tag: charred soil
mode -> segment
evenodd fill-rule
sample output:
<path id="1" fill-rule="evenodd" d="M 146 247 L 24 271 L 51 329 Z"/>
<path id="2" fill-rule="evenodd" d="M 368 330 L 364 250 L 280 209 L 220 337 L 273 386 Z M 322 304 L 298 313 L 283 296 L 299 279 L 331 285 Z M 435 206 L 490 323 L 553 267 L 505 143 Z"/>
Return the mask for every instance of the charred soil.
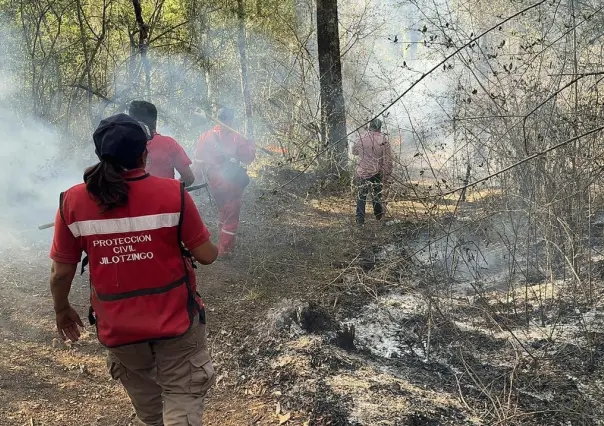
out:
<path id="1" fill-rule="evenodd" d="M 272 191 L 271 176 L 249 187 L 245 200 L 238 249 L 234 257 L 197 270 L 200 291 L 207 306 L 209 338 L 218 380 L 208 397 L 204 424 L 217 426 L 264 425 L 421 425 L 528 424 L 598 424 L 604 390 L 602 371 L 604 340 L 600 325 L 600 311 L 596 309 L 587 332 L 580 324 L 586 313 L 569 301 L 569 312 L 578 312 L 576 321 L 545 312 L 536 295 L 531 309 L 486 290 L 478 299 L 437 291 L 436 275 L 426 273 L 425 266 L 417 262 L 411 240 L 419 238 L 425 228 L 421 220 L 369 221 L 361 229 L 354 224 L 352 196 L 302 191 Z M 81 341 L 69 346 L 55 339 L 52 305 L 48 289 L 48 241 L 24 244 L 18 251 L 6 252 L 0 279 L 0 414 L 3 425 L 130 425 L 133 413 L 126 394 L 107 374 L 103 348 L 97 343 L 93 327 L 87 327 Z M 84 318 L 87 310 L 88 287 L 85 275 L 74 283 L 71 299 Z M 211 230 L 215 230 L 215 212 L 204 193 L 199 195 L 199 207 Z M 404 219 L 403 207 L 393 203 L 391 213 Z M 554 289 L 563 299 L 564 281 Z M 531 291 L 537 295 L 540 284 L 534 284 Z"/>

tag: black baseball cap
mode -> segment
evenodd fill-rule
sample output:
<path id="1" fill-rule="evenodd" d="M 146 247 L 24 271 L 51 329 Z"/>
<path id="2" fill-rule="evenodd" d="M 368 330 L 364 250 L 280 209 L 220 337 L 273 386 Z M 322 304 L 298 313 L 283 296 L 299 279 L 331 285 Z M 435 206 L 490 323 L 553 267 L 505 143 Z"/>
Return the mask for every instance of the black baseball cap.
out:
<path id="1" fill-rule="evenodd" d="M 230 124 L 234 119 L 234 112 L 231 108 L 225 107 L 221 108 L 217 111 L 217 116 L 218 120 L 225 123 L 226 124 Z"/>
<path id="2" fill-rule="evenodd" d="M 93 135 L 94 142 L 97 156 L 102 160 L 112 161 L 128 169 L 132 169 L 138 167 L 138 160 L 145 150 L 148 142 L 153 137 L 147 126 L 143 123 L 124 113 L 120 113 L 101 120 Z"/>

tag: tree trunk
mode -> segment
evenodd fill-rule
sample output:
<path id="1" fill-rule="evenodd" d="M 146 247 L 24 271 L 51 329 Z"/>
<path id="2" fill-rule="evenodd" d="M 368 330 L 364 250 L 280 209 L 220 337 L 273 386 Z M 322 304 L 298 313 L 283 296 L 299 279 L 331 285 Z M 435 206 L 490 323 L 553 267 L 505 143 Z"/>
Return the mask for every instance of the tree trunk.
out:
<path id="1" fill-rule="evenodd" d="M 138 42 L 138 49 L 141 57 L 141 61 L 145 71 L 145 82 L 146 96 L 150 96 L 150 64 L 147 55 L 149 40 L 149 26 L 144 21 L 142 15 L 142 10 L 140 0 L 131 0 L 134 8 L 135 16 L 138 26 L 139 41 Z"/>
<path id="2" fill-rule="evenodd" d="M 88 47 L 86 34 L 84 26 L 82 6 L 80 0 L 77 0 L 76 3 L 78 24 L 79 24 L 81 46 L 84 57 L 84 69 L 80 78 L 80 84 L 83 83 L 84 78 L 86 78 L 87 87 L 92 90 L 92 81 L 91 68 L 92 64 L 90 58 Z M 88 107 L 88 115 L 90 122 L 94 124 L 92 110 L 92 94 L 89 90 L 87 93 Z"/>
<path id="3" fill-rule="evenodd" d="M 256 13 L 257 17 L 263 17 L 263 13 L 261 0 L 256 0 Z"/>
<path id="4" fill-rule="evenodd" d="M 241 66 L 241 77 L 242 91 L 245 109 L 246 123 L 245 132 L 248 138 L 253 138 L 254 131 L 252 117 L 252 108 L 251 95 L 249 86 L 247 65 L 246 39 L 245 18 L 244 0 L 237 0 L 238 35 L 238 42 L 237 42 Z"/>
<path id="5" fill-rule="evenodd" d="M 466 187 L 469 183 L 470 178 L 471 174 L 471 166 L 469 158 L 467 164 L 465 177 L 463 181 L 464 188 L 462 190 L 460 196 L 460 200 L 461 202 L 465 202 L 467 198 L 466 195 L 467 189 Z"/>
<path id="6" fill-rule="evenodd" d="M 203 100 L 205 110 L 211 114 L 216 113 L 214 106 L 215 106 L 215 98 L 214 82 L 212 78 L 212 62 L 211 58 L 212 44 L 209 20 L 210 19 L 204 18 L 203 22 L 201 40 L 201 54 L 203 58 L 203 71 L 205 87 L 205 94 Z"/>
<path id="7" fill-rule="evenodd" d="M 316 12 L 317 10 L 315 0 L 295 0 L 296 31 L 299 41 L 305 43 L 304 46 L 306 48 L 311 59 L 316 61 L 317 57 L 317 39 L 315 35 L 316 25 Z"/>
<path id="8" fill-rule="evenodd" d="M 325 143 L 331 150 L 337 166 L 344 168 L 347 162 L 347 146 L 345 104 L 343 93 L 338 20 L 337 0 L 317 0 L 317 38 L 320 80 L 321 114 L 322 128 L 326 136 Z"/>
<path id="9" fill-rule="evenodd" d="M 214 115 L 213 106 L 213 94 L 211 72 L 212 61 L 210 60 L 212 48 L 210 34 L 210 25 L 209 14 L 202 8 L 198 9 L 198 2 L 195 0 L 191 0 L 187 18 L 189 22 L 189 29 L 191 36 L 191 43 L 195 46 L 195 51 L 199 62 L 203 71 L 203 81 L 205 86 L 203 93 L 195 94 L 200 97 L 201 107 L 212 115 Z M 194 102 L 197 105 L 198 100 L 196 95 Z"/>

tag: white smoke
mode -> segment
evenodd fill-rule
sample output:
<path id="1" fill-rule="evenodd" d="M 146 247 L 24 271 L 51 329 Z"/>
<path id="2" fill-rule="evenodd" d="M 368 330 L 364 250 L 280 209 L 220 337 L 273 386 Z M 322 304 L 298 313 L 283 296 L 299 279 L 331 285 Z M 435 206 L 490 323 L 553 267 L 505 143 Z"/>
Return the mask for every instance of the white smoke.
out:
<path id="1" fill-rule="evenodd" d="M 0 28 L 0 37 L 3 41 L 0 51 L 1 58 L 0 63 L 0 207 L 0 250 L 10 249 L 32 241 L 49 242 L 52 235 L 52 230 L 38 231 L 37 226 L 44 223 L 53 221 L 58 205 L 59 193 L 76 183 L 81 182 L 84 162 L 77 161 L 78 156 L 73 148 L 75 144 L 69 138 L 60 134 L 57 129 L 42 119 L 36 118 L 31 111 L 32 101 L 19 90 L 19 61 L 18 50 L 9 51 L 16 42 L 5 29 Z"/>
<path id="2" fill-rule="evenodd" d="M 53 128 L 2 103 L 0 107 L 0 165 L 0 206 L 0 249 L 4 249 L 23 239 L 47 238 L 50 231 L 37 231 L 37 225 L 53 220 L 58 204 L 59 193 L 82 180 L 82 168 L 78 168 L 71 159 L 66 158 L 65 143 Z M 5 98 L 8 88 L 2 84 L 0 88 L 0 98 Z"/>

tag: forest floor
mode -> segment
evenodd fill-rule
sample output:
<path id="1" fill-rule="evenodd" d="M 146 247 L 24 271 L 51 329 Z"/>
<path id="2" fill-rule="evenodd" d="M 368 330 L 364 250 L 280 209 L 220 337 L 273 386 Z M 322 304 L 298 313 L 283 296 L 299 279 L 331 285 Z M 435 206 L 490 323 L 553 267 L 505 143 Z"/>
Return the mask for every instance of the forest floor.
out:
<path id="1" fill-rule="evenodd" d="M 571 314 L 547 309 L 549 299 L 564 300 L 564 282 L 526 285 L 504 296 L 489 287 L 478 296 L 442 290 L 433 273 L 413 259 L 410 241 L 421 241 L 424 230 L 423 217 L 409 215 L 408 204 L 391 203 L 389 221 L 377 222 L 370 215 L 364 228 L 355 226 L 351 195 L 308 195 L 302 184 L 274 193 L 270 175 L 249 187 L 244 205 L 237 253 L 233 258 L 197 269 L 199 289 L 207 307 L 209 339 L 218 381 L 206 399 L 205 425 L 212 426 L 275 425 L 470 425 L 489 424 L 571 425 L 600 424 L 604 391 L 604 335 L 599 307 L 587 312 L 584 306 L 564 302 Z M 133 413 L 126 394 L 107 372 L 103 348 L 98 344 L 92 327 L 87 327 L 80 342 L 66 345 L 55 338 L 53 309 L 48 289 L 48 244 L 44 241 L 3 253 L 0 286 L 0 425 L 68 425 L 129 426 Z M 70 299 L 85 319 L 88 291 L 86 277 L 77 277 Z M 211 230 L 215 232 L 215 212 L 202 193 L 200 209 Z M 599 301 L 600 291 L 592 290 Z"/>

